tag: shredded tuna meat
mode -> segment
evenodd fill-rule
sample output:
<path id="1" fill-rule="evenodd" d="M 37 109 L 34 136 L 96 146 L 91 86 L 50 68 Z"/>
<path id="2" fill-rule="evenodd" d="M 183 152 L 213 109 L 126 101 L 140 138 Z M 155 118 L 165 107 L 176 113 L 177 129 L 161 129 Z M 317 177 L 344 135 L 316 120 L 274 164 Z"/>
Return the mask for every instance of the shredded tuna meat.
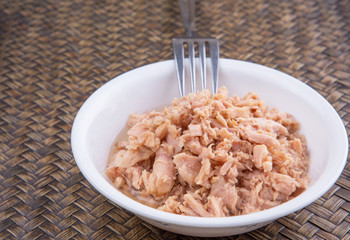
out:
<path id="1" fill-rule="evenodd" d="M 309 160 L 305 137 L 299 133 L 299 124 L 292 115 L 267 106 L 255 93 L 250 93 L 242 98 L 235 96 L 229 97 L 227 89 L 223 87 L 214 96 L 207 90 L 194 94 L 190 94 L 180 99 L 174 99 L 172 105 L 160 111 L 131 115 L 128 124 L 128 139 L 117 142 L 113 148 L 106 170 L 106 174 L 115 187 L 127 195 L 142 203 L 161 210 L 177 214 L 204 217 L 220 217 L 240 215 L 263 210 L 276 206 L 293 198 L 305 190 L 310 181 L 307 175 Z"/>

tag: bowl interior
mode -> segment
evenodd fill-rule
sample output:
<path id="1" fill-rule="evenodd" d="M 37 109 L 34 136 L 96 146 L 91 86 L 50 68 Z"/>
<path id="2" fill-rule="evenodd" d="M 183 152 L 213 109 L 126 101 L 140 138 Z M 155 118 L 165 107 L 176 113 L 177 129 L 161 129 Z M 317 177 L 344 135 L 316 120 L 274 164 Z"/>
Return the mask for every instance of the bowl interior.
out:
<path id="1" fill-rule="evenodd" d="M 298 196 L 299 200 L 292 203 L 288 202 L 277 207 L 280 210 L 268 210 L 276 217 L 288 214 L 314 201 L 328 190 L 334 183 L 339 176 L 346 162 L 348 144 L 345 129 L 337 113 L 328 102 L 315 91 L 301 82 L 290 76 L 275 70 L 252 63 L 226 59 L 220 59 L 219 84 L 227 87 L 231 95 L 238 95 L 242 97 L 249 92 L 256 92 L 267 105 L 292 114 L 301 124 L 301 132 L 305 135 L 310 152 L 311 162 L 309 173 L 312 180 L 308 190 Z M 78 113 L 73 126 L 72 135 L 72 148 L 75 159 L 81 171 L 91 184 L 103 194 L 119 205 L 138 214 L 145 214 L 148 218 L 158 210 L 146 208 L 135 201 L 128 200 L 111 185 L 104 173 L 107 159 L 110 149 L 117 135 L 124 127 L 130 113 L 149 111 L 171 103 L 174 97 L 179 97 L 174 61 L 165 61 L 139 68 L 121 75 L 110 81 L 104 85 L 88 98 Z M 168 215 L 157 214 L 160 220 Z"/>

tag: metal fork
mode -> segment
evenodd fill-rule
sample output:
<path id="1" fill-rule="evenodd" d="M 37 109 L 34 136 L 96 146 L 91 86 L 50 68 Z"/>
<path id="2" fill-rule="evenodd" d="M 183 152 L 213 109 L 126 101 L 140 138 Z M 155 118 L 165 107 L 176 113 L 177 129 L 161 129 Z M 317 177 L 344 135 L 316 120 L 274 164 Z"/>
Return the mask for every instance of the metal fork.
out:
<path id="1" fill-rule="evenodd" d="M 191 79 L 191 89 L 193 93 L 197 91 L 195 74 L 196 70 L 195 63 L 195 48 L 198 47 L 198 50 L 200 65 L 202 89 L 206 89 L 206 47 L 209 47 L 209 52 L 211 61 L 213 86 L 212 87 L 213 93 L 216 93 L 218 84 L 218 72 L 219 50 L 219 43 L 217 39 L 212 37 L 197 37 L 195 33 L 195 0 L 178 0 L 183 22 L 186 33 L 186 37 L 176 38 L 172 39 L 175 62 L 177 72 L 179 87 L 181 97 L 185 96 L 185 72 L 184 68 L 185 54 L 185 46 L 187 46 L 189 62 L 189 67 Z"/>

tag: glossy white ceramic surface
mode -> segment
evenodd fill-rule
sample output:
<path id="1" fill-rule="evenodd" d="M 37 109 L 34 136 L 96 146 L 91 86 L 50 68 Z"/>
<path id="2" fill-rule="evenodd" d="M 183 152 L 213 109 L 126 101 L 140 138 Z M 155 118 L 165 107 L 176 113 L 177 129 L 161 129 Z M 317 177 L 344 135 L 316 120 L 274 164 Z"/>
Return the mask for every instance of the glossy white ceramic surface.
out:
<path id="1" fill-rule="evenodd" d="M 145 112 L 171 103 L 174 97 L 179 96 L 174 63 L 172 60 L 156 63 L 141 67 L 123 74 L 106 83 L 88 98 L 79 111 L 75 119 L 72 130 L 71 143 L 74 157 L 80 170 L 89 182 L 103 195 L 118 205 L 132 212 L 151 224 L 167 230 L 187 235 L 200 236 L 226 236 L 250 231 L 302 208 L 314 201 L 326 192 L 335 182 L 340 175 L 344 167 L 348 152 L 348 141 L 346 131 L 340 118 L 331 105 L 320 95 L 314 90 L 300 81 L 284 73 L 256 64 L 240 61 L 220 58 L 219 85 L 227 87 L 231 95 L 243 96 L 251 91 L 256 92 L 268 105 L 293 114 L 301 125 L 301 132 L 305 135 L 310 152 L 311 163 L 309 173 L 312 180 L 308 189 L 296 198 L 279 206 L 263 211 L 242 216 L 219 218 L 206 218 L 182 216 L 160 211 L 141 204 L 127 197 L 114 188 L 104 174 L 108 153 L 117 135 L 125 125 L 129 114 L 135 112 Z"/>

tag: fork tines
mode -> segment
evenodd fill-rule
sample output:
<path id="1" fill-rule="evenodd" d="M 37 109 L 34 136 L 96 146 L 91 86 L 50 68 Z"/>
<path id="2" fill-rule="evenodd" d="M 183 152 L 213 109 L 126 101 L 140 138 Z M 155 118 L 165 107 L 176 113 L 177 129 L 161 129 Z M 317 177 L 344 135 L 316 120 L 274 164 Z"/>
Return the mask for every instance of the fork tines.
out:
<path id="1" fill-rule="evenodd" d="M 185 72 L 184 68 L 185 50 L 185 46 L 187 46 L 188 55 L 189 61 L 189 67 L 191 79 L 191 88 L 192 92 L 196 92 L 197 88 L 196 87 L 195 73 L 196 69 L 195 64 L 195 52 L 196 46 L 198 49 L 199 60 L 201 75 L 202 89 L 206 89 L 206 47 L 209 47 L 209 53 L 211 61 L 212 71 L 213 88 L 212 89 L 215 94 L 217 90 L 218 80 L 218 71 L 219 49 L 219 41 L 215 38 L 194 38 L 175 38 L 172 40 L 173 44 L 175 62 L 177 71 L 180 93 L 182 98 L 185 94 Z"/>

